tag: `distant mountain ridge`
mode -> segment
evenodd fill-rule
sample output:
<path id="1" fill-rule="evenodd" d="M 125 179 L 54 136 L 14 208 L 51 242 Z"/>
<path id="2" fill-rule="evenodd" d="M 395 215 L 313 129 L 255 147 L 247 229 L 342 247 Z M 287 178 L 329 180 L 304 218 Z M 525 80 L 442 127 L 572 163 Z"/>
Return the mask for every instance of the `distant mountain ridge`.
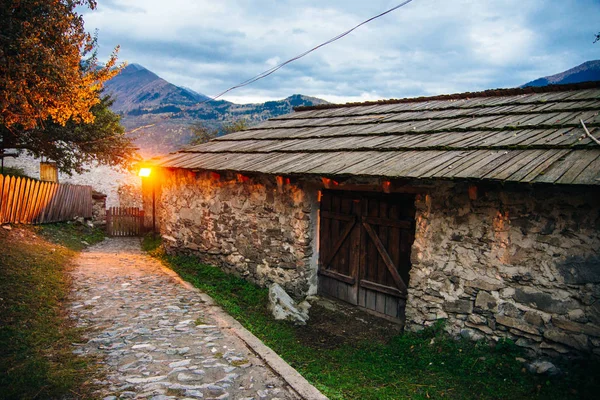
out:
<path id="1" fill-rule="evenodd" d="M 105 90 L 109 93 L 113 94 L 115 98 L 114 109 L 125 112 L 130 111 L 134 108 L 138 108 L 142 105 L 146 107 L 160 106 L 166 103 L 171 104 L 192 105 L 200 101 L 208 99 L 208 97 L 194 92 L 189 89 L 179 87 L 168 82 L 147 69 L 138 64 L 128 64 L 117 76 L 105 83 Z"/>
<path id="2" fill-rule="evenodd" d="M 562 84 L 568 84 L 585 82 L 590 81 L 600 81 L 600 60 L 594 60 L 592 61 L 588 61 L 578 66 L 557 74 L 537 79 L 523 85 L 520 87 L 537 86 L 542 86 Z"/>
<path id="3" fill-rule="evenodd" d="M 285 99 L 256 104 L 235 104 L 224 100 L 211 101 L 206 95 L 198 93 L 191 89 L 177 86 L 161 78 L 153 72 L 138 64 L 129 64 L 120 73 L 105 84 L 105 91 L 115 99 L 112 110 L 122 115 L 122 123 L 134 138 L 136 143 L 140 148 L 140 153 L 145 157 L 172 152 L 187 144 L 191 136 L 189 126 L 195 122 L 202 121 L 210 127 L 242 118 L 246 119 L 251 125 L 273 117 L 289 113 L 297 106 L 310 106 L 328 103 L 321 99 L 295 94 Z"/>

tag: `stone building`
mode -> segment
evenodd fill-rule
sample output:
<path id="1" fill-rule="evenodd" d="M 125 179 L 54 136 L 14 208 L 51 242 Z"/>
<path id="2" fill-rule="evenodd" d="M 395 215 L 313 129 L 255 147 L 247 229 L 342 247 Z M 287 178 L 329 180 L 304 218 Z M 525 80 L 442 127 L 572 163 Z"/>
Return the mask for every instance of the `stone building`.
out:
<path id="1" fill-rule="evenodd" d="M 600 84 L 502 90 L 423 98 L 305 108 L 242 131 L 156 159 L 153 179 L 159 229 L 170 250 L 195 254 L 204 262 L 215 264 L 264 286 L 275 281 L 296 297 L 317 293 L 334 297 L 405 324 L 406 329 L 417 330 L 445 318 L 448 332 L 473 338 L 511 338 L 518 345 L 546 354 L 590 352 L 600 355 L 600 147 L 587 134 L 600 137 Z M 151 188 L 145 187 L 145 210 L 151 210 Z"/>

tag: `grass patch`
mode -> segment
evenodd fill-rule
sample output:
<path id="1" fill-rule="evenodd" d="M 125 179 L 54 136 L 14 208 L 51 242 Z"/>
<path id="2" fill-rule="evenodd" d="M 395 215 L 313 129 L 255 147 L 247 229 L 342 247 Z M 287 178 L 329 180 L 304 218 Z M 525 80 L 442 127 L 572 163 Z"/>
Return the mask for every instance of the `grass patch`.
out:
<path id="1" fill-rule="evenodd" d="M 152 255 L 156 256 L 160 256 L 163 254 L 160 246 L 162 240 L 160 235 L 154 235 L 151 233 L 146 235 L 145 235 L 142 241 L 142 250 L 148 252 Z"/>
<path id="2" fill-rule="evenodd" d="M 200 264 L 194 257 L 165 255 L 155 246 L 148 246 L 152 253 L 186 280 L 211 296 L 220 306 L 276 352 L 313 384 L 331 399 L 435 399 L 439 398 L 462 399 L 564 399 L 595 398 L 599 387 L 594 377 L 600 374 L 598 362 L 586 361 L 559 365 L 566 373 L 558 377 L 539 376 L 528 373 L 516 358 L 523 356 L 521 350 L 508 340 L 491 347 L 486 344 L 452 339 L 445 334 L 439 324 L 422 332 L 394 336 L 385 343 L 363 339 L 355 341 L 340 340 L 333 346 L 324 350 L 315 338 L 322 333 L 316 325 L 299 328 L 288 323 L 273 320 L 267 310 L 268 291 L 214 267 Z M 323 309 L 318 312 L 331 312 Z"/>
<path id="3" fill-rule="evenodd" d="M 66 315 L 64 304 L 69 294 L 70 281 L 66 271 L 76 253 L 72 248 L 81 248 L 80 244 L 74 245 L 74 238 L 92 240 L 86 231 L 78 237 L 78 228 L 65 224 L 55 224 L 50 226 L 14 228 L 10 231 L 0 228 L 0 328 L 0 399 L 11 399 L 92 398 L 90 380 L 95 371 L 92 360 L 72 354 L 72 343 L 81 342 L 82 331 L 76 328 Z M 59 244 L 64 242 L 68 247 Z M 54 242 L 48 241 L 49 236 Z"/>
<path id="4" fill-rule="evenodd" d="M 69 222 L 65 223 L 57 223 L 41 225 L 34 227 L 37 233 L 50 242 L 62 245 L 73 251 L 79 251 L 90 245 L 103 241 L 105 237 L 104 230 L 95 227 L 93 228 L 81 223 Z"/>

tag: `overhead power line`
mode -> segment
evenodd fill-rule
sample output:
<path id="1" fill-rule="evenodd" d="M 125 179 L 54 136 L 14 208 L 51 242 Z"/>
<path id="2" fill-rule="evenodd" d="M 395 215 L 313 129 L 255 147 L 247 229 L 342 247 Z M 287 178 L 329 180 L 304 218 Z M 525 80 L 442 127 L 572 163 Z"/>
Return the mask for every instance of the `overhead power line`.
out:
<path id="1" fill-rule="evenodd" d="M 300 54 L 265 71 L 247 80 L 229 88 L 215 96 L 201 102 L 201 104 L 218 99 L 227 93 L 231 91 L 251 84 L 272 74 L 286 65 L 291 63 L 313 52 L 318 49 L 338 40 L 346 36 L 358 28 L 370 22 L 394 11 L 404 6 L 413 1 L 414 0 L 406 0 L 400 4 L 368 19 L 348 30 Z"/>

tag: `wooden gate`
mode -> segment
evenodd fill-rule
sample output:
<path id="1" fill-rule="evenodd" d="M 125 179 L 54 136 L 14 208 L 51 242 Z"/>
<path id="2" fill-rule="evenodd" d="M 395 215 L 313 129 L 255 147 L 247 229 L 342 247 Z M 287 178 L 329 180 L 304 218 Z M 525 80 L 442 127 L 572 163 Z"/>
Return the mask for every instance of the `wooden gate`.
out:
<path id="1" fill-rule="evenodd" d="M 106 210 L 106 224 L 107 234 L 110 236 L 141 236 L 144 232 L 144 211 L 133 207 L 111 207 Z"/>
<path id="2" fill-rule="evenodd" d="M 392 318 L 403 320 L 410 266 L 410 250 L 414 240 L 415 220 L 414 195 L 400 194 L 379 194 L 333 191 L 324 191 L 321 199 L 320 232 L 319 292 L 368 309 Z"/>

